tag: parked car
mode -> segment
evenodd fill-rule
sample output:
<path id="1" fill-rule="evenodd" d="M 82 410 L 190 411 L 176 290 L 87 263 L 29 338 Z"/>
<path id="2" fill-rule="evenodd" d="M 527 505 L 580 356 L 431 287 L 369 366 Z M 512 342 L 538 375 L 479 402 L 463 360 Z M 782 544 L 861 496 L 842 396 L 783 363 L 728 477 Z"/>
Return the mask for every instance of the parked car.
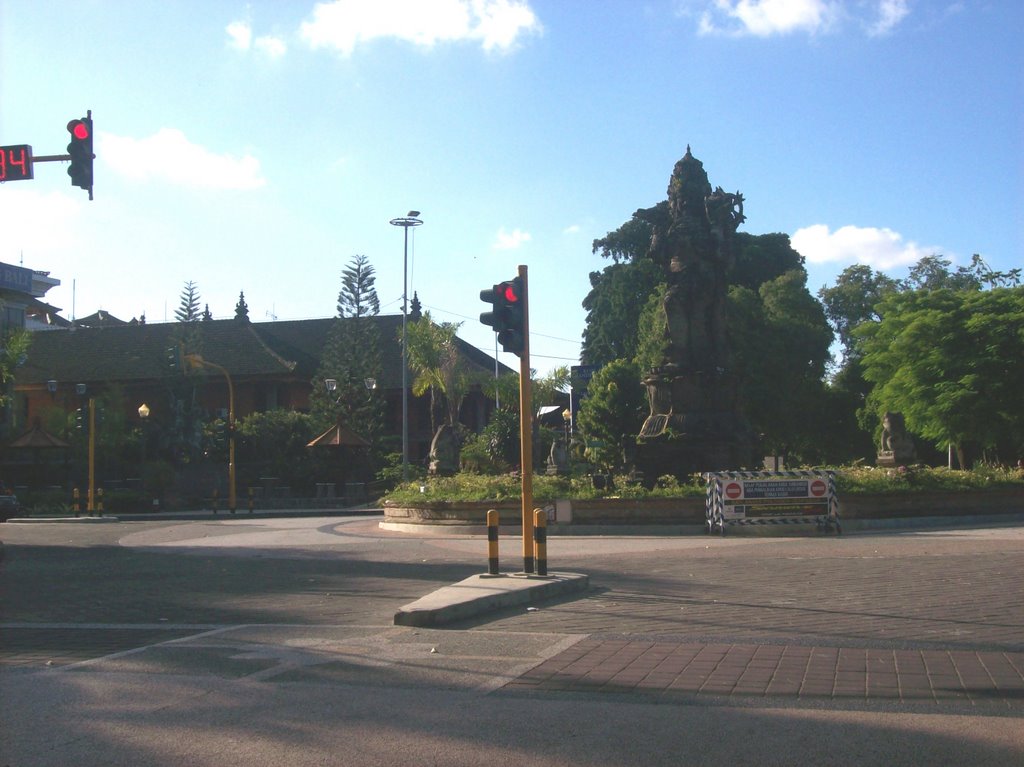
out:
<path id="1" fill-rule="evenodd" d="M 19 502 L 16 496 L 11 493 L 6 495 L 0 495 L 0 522 L 5 522 L 12 518 L 19 516 L 21 509 Z"/>

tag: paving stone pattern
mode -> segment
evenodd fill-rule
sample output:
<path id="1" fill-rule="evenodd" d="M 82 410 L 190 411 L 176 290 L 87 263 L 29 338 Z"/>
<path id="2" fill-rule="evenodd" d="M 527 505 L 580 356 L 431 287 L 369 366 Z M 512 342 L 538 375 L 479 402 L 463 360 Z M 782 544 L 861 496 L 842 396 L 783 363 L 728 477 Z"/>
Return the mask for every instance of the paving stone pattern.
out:
<path id="1" fill-rule="evenodd" d="M 620 639 L 587 639 L 549 659 L 507 685 L 509 690 L 589 692 L 701 693 L 728 696 L 790 696 L 801 698 L 887 699 L 908 702 L 914 701 L 999 702 L 1010 708 L 1024 709 L 1024 653 L 923 650 L 891 650 L 783 645 L 701 644 Z"/>

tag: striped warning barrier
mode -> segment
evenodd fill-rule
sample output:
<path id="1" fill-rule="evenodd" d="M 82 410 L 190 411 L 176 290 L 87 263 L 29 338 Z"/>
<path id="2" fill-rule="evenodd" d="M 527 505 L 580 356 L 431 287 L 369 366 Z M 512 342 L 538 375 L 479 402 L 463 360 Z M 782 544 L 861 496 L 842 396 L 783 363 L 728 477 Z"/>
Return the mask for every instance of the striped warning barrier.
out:
<path id="1" fill-rule="evenodd" d="M 826 470 L 790 470 L 786 471 L 732 471 L 707 473 L 703 475 L 706 482 L 706 527 L 708 533 L 717 532 L 723 534 L 727 525 L 774 525 L 815 524 L 841 534 L 838 498 L 834 472 Z"/>

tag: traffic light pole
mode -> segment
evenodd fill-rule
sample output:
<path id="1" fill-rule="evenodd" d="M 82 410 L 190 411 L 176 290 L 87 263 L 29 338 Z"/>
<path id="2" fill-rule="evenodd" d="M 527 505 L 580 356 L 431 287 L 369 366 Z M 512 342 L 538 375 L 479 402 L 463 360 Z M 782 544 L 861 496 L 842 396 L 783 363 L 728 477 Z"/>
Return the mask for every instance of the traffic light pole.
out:
<path id="1" fill-rule="evenodd" d="M 91 397 L 88 400 L 88 479 L 87 502 L 87 512 L 91 515 L 95 510 L 95 417 L 96 407 L 95 398 Z"/>
<path id="2" fill-rule="evenodd" d="M 533 471 L 532 448 L 532 422 L 531 385 L 529 345 L 529 295 L 526 265 L 520 265 L 517 270 L 523 286 L 522 296 L 523 306 L 523 348 L 520 358 L 520 433 L 521 455 L 521 502 L 524 572 L 531 575 L 534 571 L 534 533 L 532 475 Z"/>

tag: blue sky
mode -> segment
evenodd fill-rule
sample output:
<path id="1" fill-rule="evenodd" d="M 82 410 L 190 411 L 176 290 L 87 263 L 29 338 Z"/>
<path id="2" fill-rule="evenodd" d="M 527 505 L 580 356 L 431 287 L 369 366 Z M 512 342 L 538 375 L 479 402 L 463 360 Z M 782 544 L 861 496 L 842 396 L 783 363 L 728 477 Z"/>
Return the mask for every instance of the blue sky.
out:
<path id="1" fill-rule="evenodd" d="M 634 210 L 663 201 L 672 167 L 690 145 L 714 184 L 744 193 L 747 233 L 786 232 L 807 261 L 812 293 L 857 261 L 902 277 L 919 257 L 939 253 L 962 265 L 978 252 L 996 269 L 1022 266 L 1023 4 L 1014 0 L 417 0 L 270 1 L 6 0 L 0 6 L 0 144 L 32 144 L 36 155 L 64 153 L 67 121 L 92 109 L 97 133 L 95 200 L 71 185 L 62 163 L 39 164 L 35 180 L 0 186 L 0 261 L 49 271 L 63 283 L 46 300 L 80 317 L 102 308 L 122 318 L 172 319 L 185 281 L 193 280 L 215 317 L 230 317 L 243 290 L 254 321 L 333 316 L 342 272 L 355 254 L 365 254 L 375 268 L 383 313 L 401 312 L 403 233 L 388 220 L 418 209 L 425 224 L 411 233 L 408 283 L 437 320 L 463 322 L 461 337 L 493 353 L 493 335 L 479 321 L 479 291 L 529 266 L 533 366 L 541 371 L 578 361 L 589 273 L 607 264 L 591 252 L 592 241 L 625 222 Z"/>

